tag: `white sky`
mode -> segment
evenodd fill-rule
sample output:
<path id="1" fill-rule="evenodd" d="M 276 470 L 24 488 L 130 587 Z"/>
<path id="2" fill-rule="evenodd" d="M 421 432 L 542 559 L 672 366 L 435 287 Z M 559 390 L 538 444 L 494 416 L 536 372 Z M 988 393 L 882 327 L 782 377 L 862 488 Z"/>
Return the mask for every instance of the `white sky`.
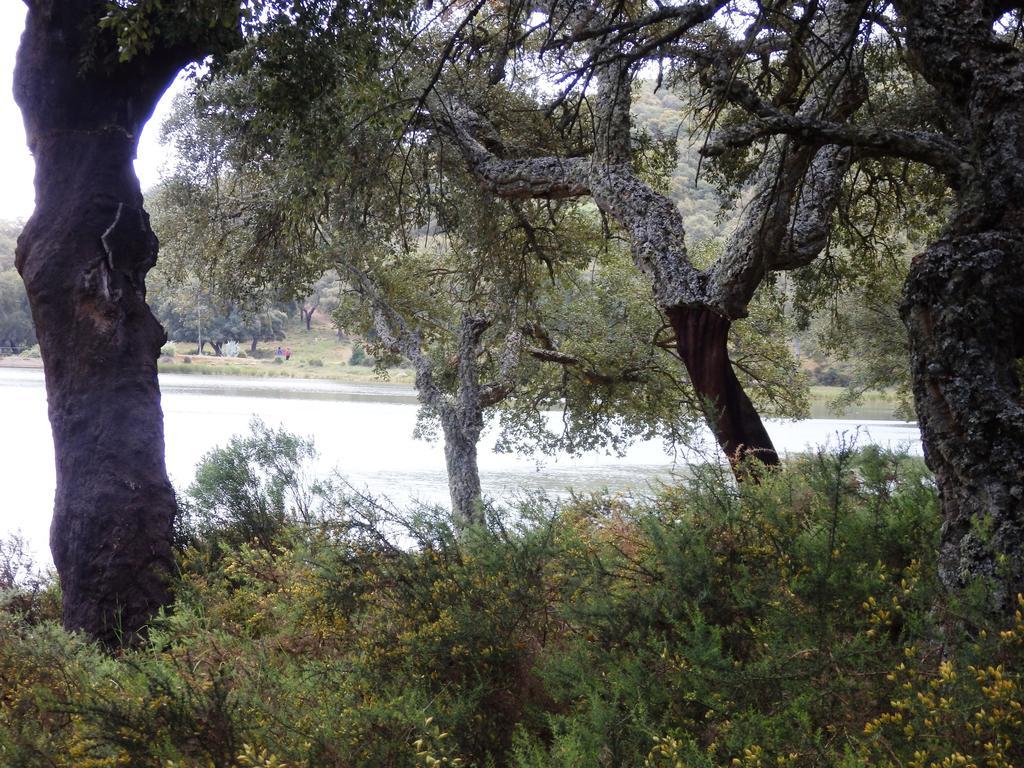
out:
<path id="1" fill-rule="evenodd" d="M 33 180 L 34 164 L 27 148 L 21 115 L 12 95 L 13 75 L 16 53 L 24 23 L 26 8 L 21 0 L 0 0 L 0 219 L 28 219 L 34 204 Z M 160 125 L 168 112 L 173 94 L 181 88 L 180 79 L 168 92 L 158 106 L 154 117 L 147 126 L 141 138 L 136 168 L 144 190 L 158 183 L 171 151 L 159 144 Z"/>

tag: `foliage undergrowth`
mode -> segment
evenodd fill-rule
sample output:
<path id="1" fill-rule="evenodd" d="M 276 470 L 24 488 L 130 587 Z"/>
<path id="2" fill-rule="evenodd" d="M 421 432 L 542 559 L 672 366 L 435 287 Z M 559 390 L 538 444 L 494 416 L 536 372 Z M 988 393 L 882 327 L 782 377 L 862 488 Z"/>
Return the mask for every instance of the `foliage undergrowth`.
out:
<path id="1" fill-rule="evenodd" d="M 918 461 L 872 449 L 840 449 L 791 461 L 782 471 L 740 489 L 714 466 L 646 501 L 594 495 L 557 503 L 534 497 L 506 510 L 489 510 L 485 524 L 456 536 L 445 513 L 428 508 L 402 513 L 328 483 L 306 484 L 299 469 L 310 447 L 283 433 L 261 429 L 208 456 L 185 500 L 174 611 L 155 620 L 146 645 L 111 655 L 56 625 L 56 585 L 7 586 L 0 613 L 0 765 L 69 767 L 412 766 L 644 766 L 651 768 L 806 766 L 1022 766 L 1024 621 L 1019 611 L 1000 626 L 987 626 L 964 597 L 955 602 L 940 590 L 933 573 L 939 522 L 934 484 Z"/>

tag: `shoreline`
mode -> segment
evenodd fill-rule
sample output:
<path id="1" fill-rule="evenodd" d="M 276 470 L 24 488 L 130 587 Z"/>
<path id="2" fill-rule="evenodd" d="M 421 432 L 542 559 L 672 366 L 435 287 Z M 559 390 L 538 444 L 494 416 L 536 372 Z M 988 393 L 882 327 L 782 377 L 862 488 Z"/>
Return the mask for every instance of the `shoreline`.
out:
<path id="1" fill-rule="evenodd" d="M 241 359 L 176 355 L 174 362 L 166 362 L 164 357 L 158 365 L 158 373 L 194 376 L 216 376 L 241 379 L 263 379 L 274 378 L 354 384 L 369 387 L 402 387 L 414 391 L 414 378 L 411 369 L 396 368 L 388 369 L 388 378 L 377 376 L 372 368 L 333 363 L 313 367 L 300 360 L 276 364 L 268 360 Z M 860 405 L 852 408 L 847 413 L 853 416 L 860 409 L 891 411 L 887 418 L 896 418 L 897 399 L 891 392 L 864 394 Z M 820 408 L 829 404 L 846 391 L 843 387 L 811 384 L 809 394 L 811 403 Z M 42 361 L 38 358 L 9 357 L 0 357 L 0 368 L 43 370 Z M 835 416 L 819 412 L 816 418 L 826 418 Z M 184 362 L 187 357 L 192 362 Z"/>
<path id="2" fill-rule="evenodd" d="M 158 373 L 168 373 L 196 376 L 220 376 L 236 378 L 282 378 L 354 383 L 370 386 L 407 386 L 412 388 L 414 378 L 410 369 L 398 368 L 388 369 L 387 379 L 375 374 L 374 369 L 360 366 L 351 367 L 338 365 L 311 366 L 302 362 L 291 362 L 276 364 L 269 361 L 206 357 L 176 355 L 174 362 L 164 362 L 164 357 L 158 364 Z M 43 370 L 43 364 L 40 358 L 0 357 L 0 368 Z"/>
<path id="3" fill-rule="evenodd" d="M 0 368 L 43 369 L 42 360 L 38 358 L 24 358 L 9 356 L 7 357 L 0 357 Z"/>

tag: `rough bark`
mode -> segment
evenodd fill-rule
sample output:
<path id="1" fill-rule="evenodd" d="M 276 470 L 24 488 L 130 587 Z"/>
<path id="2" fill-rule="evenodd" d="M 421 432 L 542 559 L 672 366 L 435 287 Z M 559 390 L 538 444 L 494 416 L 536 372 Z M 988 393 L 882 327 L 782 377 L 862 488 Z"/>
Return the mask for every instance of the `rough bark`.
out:
<path id="1" fill-rule="evenodd" d="M 145 275 L 155 262 L 158 243 L 149 225 L 133 163 L 139 134 L 159 98 L 188 57 L 182 52 L 154 55 L 125 66 L 82 71 L 83 47 L 104 3 L 70 0 L 60 3 L 31 3 L 15 71 L 15 95 L 24 117 L 29 146 L 35 158 L 36 208 L 17 244 L 17 265 L 26 286 L 42 353 L 58 477 L 50 545 L 62 585 L 64 626 L 113 644 L 133 639 L 168 598 L 167 577 L 172 566 L 171 529 L 176 508 L 174 495 L 165 470 L 163 432 L 156 364 L 165 334 L 145 303 Z"/>
<path id="2" fill-rule="evenodd" d="M 906 26 L 910 58 L 947 106 L 953 140 L 967 150 L 957 160 L 967 168 L 958 192 L 958 208 L 943 237 L 913 261 L 901 309 L 910 334 L 912 375 L 926 458 L 940 489 L 944 519 L 940 571 L 946 585 L 956 589 L 981 576 L 991 586 L 989 607 L 996 612 L 1012 610 L 1016 594 L 1024 591 L 1024 402 L 1016 367 L 1024 346 L 1024 53 L 992 35 L 994 9 L 985 2 L 897 2 L 897 9 Z"/>
<path id="3" fill-rule="evenodd" d="M 1014 608 L 1014 595 L 1024 592 L 1024 405 L 1015 360 L 1024 354 L 1024 238 L 986 233 L 951 237 L 935 244 L 915 260 L 905 290 L 903 312 L 912 343 L 911 357 L 915 399 L 928 464 L 934 472 L 940 491 L 944 519 L 939 572 L 946 586 L 959 589 L 977 577 L 989 579 L 991 606 L 996 612 Z"/>
<path id="4" fill-rule="evenodd" d="M 483 425 L 481 408 L 474 412 L 460 413 L 450 410 L 441 414 L 447 475 L 453 513 L 458 527 L 463 528 L 481 521 L 482 503 L 482 494 L 477 457 L 477 447 Z"/>

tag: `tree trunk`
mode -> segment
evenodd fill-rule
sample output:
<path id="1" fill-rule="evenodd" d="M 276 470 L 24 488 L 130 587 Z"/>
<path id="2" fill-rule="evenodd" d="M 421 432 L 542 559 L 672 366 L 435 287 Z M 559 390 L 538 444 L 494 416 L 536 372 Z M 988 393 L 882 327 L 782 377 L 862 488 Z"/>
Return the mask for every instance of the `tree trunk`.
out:
<path id="1" fill-rule="evenodd" d="M 250 354 L 255 355 L 258 350 L 258 339 L 254 337 L 252 340 L 250 347 Z"/>
<path id="2" fill-rule="evenodd" d="M 133 164 L 139 131 L 184 59 L 138 61 L 134 66 L 82 72 L 82 48 L 105 3 L 67 0 L 61 3 L 31 3 L 15 73 L 15 95 L 24 116 L 29 146 L 35 157 L 36 208 L 17 244 L 17 265 L 26 285 L 43 360 L 58 479 L 50 544 L 62 587 L 64 627 L 82 631 L 110 645 L 131 641 L 169 598 L 167 578 L 172 568 L 171 536 L 176 504 L 164 464 L 164 441 L 156 362 L 167 337 L 145 303 L 145 275 L 155 262 L 158 243 L 149 225 Z"/>
<path id="3" fill-rule="evenodd" d="M 1024 592 L 1024 406 L 1015 360 L 1024 354 L 1024 239 L 991 234 L 959 236 L 935 244 L 913 262 L 905 290 L 902 314 L 909 331 L 914 392 L 927 462 L 934 472 L 940 492 L 944 518 L 940 556 L 940 575 L 948 588 L 959 589 L 979 576 L 988 579 L 990 606 L 997 614 L 1014 608 L 1016 594 Z"/>
<path id="4" fill-rule="evenodd" d="M 311 320 L 313 312 L 312 309 L 310 312 L 306 313 L 305 324 L 307 332 L 311 330 Z"/>
<path id="5" fill-rule="evenodd" d="M 913 261 L 900 310 L 909 332 L 913 386 L 926 459 L 936 476 L 944 515 L 939 573 L 947 586 L 956 590 L 980 578 L 988 588 L 988 609 L 1001 617 L 1015 610 L 1017 593 L 1024 593 L 1024 406 L 1017 364 L 1024 351 L 1024 99 L 1024 52 L 993 35 L 993 25 L 1000 12 L 997 4 L 976 0 L 948 3 L 900 0 L 895 5 L 907 29 L 908 59 L 934 87 L 962 153 L 957 159 L 967 171 L 956 189 L 957 207 L 944 236 Z"/>
<path id="6" fill-rule="evenodd" d="M 481 420 L 479 412 L 473 424 L 465 425 L 461 419 L 454 413 L 442 416 L 442 423 L 447 473 L 453 514 L 460 529 L 482 521 L 482 495 L 477 458 L 477 448 L 480 432 L 475 423 Z"/>
<path id="7" fill-rule="evenodd" d="M 778 465 L 779 457 L 757 411 L 743 389 L 734 372 L 728 355 L 727 342 L 731 322 L 725 317 L 706 308 L 688 307 L 673 307 L 665 310 L 676 335 L 677 348 L 701 403 L 707 423 L 724 453 L 728 458 L 738 479 L 747 477 L 745 470 L 751 459 L 768 466 Z"/>
<path id="8" fill-rule="evenodd" d="M 222 356 L 222 350 L 223 342 L 211 341 L 210 344 L 214 351 L 214 356 Z"/>

